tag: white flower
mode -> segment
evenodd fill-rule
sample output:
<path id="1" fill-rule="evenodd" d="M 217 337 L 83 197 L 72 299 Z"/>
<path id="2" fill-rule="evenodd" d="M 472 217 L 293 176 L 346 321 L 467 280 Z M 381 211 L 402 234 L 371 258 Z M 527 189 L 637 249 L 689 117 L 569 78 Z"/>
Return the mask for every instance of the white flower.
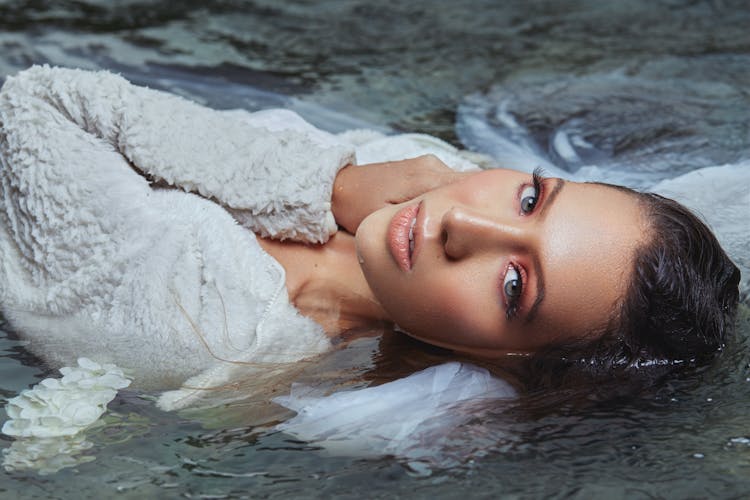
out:
<path id="1" fill-rule="evenodd" d="M 8 401 L 6 411 L 9 418 L 2 427 L 2 432 L 7 435 L 17 437 L 31 437 L 44 438 L 75 435 L 95 423 L 106 410 L 106 406 L 116 395 L 118 390 L 129 386 L 131 382 L 120 369 L 113 365 L 101 365 L 85 358 L 78 358 L 78 367 L 64 367 L 59 372 L 64 376 L 60 379 L 45 379 L 29 390 L 25 390 L 18 396 Z"/>

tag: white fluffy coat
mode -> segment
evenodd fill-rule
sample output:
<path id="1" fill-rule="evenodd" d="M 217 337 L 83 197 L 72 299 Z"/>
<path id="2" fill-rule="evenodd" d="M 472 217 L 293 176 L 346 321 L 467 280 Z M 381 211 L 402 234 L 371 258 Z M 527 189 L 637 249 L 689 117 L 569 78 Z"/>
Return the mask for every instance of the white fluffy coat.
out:
<path id="1" fill-rule="evenodd" d="M 292 362 L 324 351 L 330 344 L 319 325 L 300 315 L 288 301 L 283 268 L 260 248 L 253 234 L 309 242 L 325 242 L 336 229 L 330 204 L 333 179 L 340 168 L 355 161 L 355 146 L 367 161 L 388 159 L 383 151 L 400 158 L 436 151 L 456 169 L 474 168 L 448 145 L 428 136 L 410 135 L 391 138 L 369 131 L 354 131 L 339 137 L 317 130 L 291 111 L 214 111 L 173 95 L 133 85 L 111 73 L 44 67 L 34 67 L 7 79 L 0 93 L 0 309 L 13 328 L 30 341 L 29 348 L 54 366 L 71 365 L 82 356 L 123 367 L 141 388 L 184 388 L 161 397 L 163 408 L 182 407 L 198 396 L 188 388 L 218 386 L 231 381 L 234 369 L 250 363 Z"/>

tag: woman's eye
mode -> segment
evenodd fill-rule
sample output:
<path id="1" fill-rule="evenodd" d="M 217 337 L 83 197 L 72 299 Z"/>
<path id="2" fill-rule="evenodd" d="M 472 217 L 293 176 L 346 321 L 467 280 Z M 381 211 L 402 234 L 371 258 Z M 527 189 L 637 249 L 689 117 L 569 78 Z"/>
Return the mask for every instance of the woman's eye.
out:
<path id="1" fill-rule="evenodd" d="M 522 190 L 521 195 L 521 209 L 523 213 L 527 214 L 532 212 L 537 202 L 538 192 L 536 186 L 527 186 Z"/>
<path id="2" fill-rule="evenodd" d="M 522 281 L 519 272 L 512 266 L 508 268 L 508 269 L 505 275 L 503 286 L 504 292 L 509 299 L 516 299 L 521 296 L 522 288 Z"/>

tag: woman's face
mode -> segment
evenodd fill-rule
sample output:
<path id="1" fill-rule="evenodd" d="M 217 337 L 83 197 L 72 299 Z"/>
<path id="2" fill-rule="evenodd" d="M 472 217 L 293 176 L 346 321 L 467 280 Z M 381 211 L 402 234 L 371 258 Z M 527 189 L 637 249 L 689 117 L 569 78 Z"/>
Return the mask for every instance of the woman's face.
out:
<path id="1" fill-rule="evenodd" d="M 636 249 L 644 237 L 645 227 L 635 198 L 616 189 L 594 184 L 583 184 L 548 178 L 536 183 L 530 174 L 498 169 L 474 173 L 403 204 L 389 206 L 370 215 L 361 224 L 356 235 L 358 257 L 370 288 L 394 322 L 417 338 L 433 344 L 479 355 L 534 351 L 555 341 L 571 340 L 607 325 L 625 292 Z"/>

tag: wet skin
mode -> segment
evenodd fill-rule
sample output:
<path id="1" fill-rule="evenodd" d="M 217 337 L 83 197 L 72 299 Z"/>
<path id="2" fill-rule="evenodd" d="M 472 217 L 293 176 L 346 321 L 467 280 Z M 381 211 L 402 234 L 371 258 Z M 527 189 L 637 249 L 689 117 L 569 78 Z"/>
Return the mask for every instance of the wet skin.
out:
<path id="1" fill-rule="evenodd" d="M 413 200 L 376 211 L 363 220 L 356 233 L 356 245 L 359 262 L 370 289 L 391 319 L 413 336 L 430 343 L 478 355 L 534 351 L 551 343 L 589 336 L 607 324 L 616 313 L 628 283 L 636 248 L 648 235 L 637 201 L 626 193 L 606 186 L 568 182 L 551 178 L 542 180 L 538 190 L 529 174 L 497 168 L 463 176 L 458 181 L 426 193 Z M 410 249 L 410 230 L 414 238 Z"/>

